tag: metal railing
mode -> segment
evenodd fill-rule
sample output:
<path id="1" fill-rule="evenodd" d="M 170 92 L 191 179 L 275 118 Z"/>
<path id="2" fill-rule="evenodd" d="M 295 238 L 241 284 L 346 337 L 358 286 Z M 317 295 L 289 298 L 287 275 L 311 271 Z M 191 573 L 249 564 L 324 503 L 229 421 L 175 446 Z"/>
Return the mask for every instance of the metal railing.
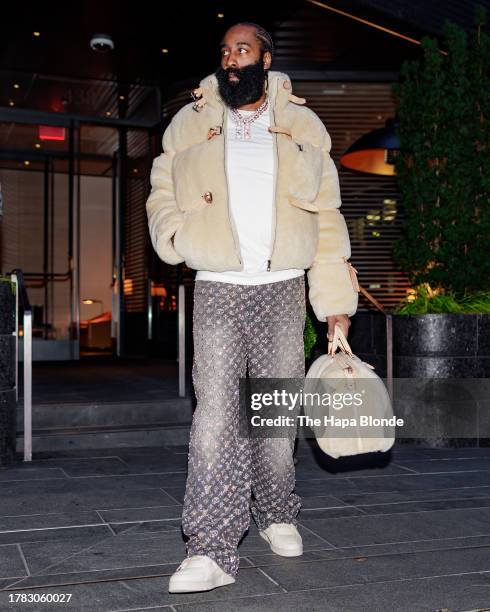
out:
<path id="1" fill-rule="evenodd" d="M 16 392 L 16 399 L 18 402 L 18 359 L 19 351 L 18 347 L 19 341 L 19 312 L 21 306 L 23 313 L 23 360 L 24 364 L 23 368 L 24 398 L 24 461 L 32 461 L 32 311 L 26 289 L 23 271 L 20 269 L 14 269 L 11 273 L 11 280 L 15 283 L 16 289 L 15 328 L 14 332 L 15 338 L 15 370 Z"/>
<path id="2" fill-rule="evenodd" d="M 185 286 L 181 283 L 178 288 L 178 352 L 179 374 L 179 397 L 185 397 L 186 393 L 185 382 L 185 352 Z"/>

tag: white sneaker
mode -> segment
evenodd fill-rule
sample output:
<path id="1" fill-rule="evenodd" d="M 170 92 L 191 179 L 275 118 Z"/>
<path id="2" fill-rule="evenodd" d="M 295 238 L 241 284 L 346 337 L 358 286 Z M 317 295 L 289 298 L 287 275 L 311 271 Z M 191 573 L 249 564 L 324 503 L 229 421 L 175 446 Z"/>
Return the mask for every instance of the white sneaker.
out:
<path id="1" fill-rule="evenodd" d="M 295 557 L 303 554 L 303 548 L 302 539 L 297 529 L 293 524 L 285 523 L 276 523 L 271 525 L 266 529 L 259 532 L 260 536 L 269 543 L 272 551 L 280 556 L 289 557 Z"/>
<path id="2" fill-rule="evenodd" d="M 213 559 L 207 556 L 201 555 L 196 555 L 187 558 L 182 562 L 170 579 L 169 586 L 169 593 L 185 593 L 211 590 L 217 587 L 224 586 L 235 582 L 235 578 L 222 570 Z"/>

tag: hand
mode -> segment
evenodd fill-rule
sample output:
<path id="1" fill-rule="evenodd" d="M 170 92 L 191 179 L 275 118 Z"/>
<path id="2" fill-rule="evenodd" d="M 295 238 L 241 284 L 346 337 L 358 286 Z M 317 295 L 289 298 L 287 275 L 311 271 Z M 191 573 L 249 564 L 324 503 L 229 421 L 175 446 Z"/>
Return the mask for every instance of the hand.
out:
<path id="1" fill-rule="evenodd" d="M 334 329 L 336 324 L 339 325 L 346 338 L 348 337 L 348 333 L 351 322 L 347 314 L 341 314 L 339 315 L 334 315 L 327 317 L 328 328 L 327 333 L 327 337 L 328 341 L 332 341 L 334 336 Z"/>

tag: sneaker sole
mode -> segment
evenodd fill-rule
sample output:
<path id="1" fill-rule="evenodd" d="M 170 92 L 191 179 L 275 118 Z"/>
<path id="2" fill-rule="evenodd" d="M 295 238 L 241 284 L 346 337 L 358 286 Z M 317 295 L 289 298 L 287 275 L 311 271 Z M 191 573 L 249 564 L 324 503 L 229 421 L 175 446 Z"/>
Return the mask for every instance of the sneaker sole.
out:
<path id="1" fill-rule="evenodd" d="M 295 550 L 287 549 L 280 548 L 272 544 L 266 534 L 259 532 L 259 534 L 269 545 L 272 551 L 276 554 L 280 556 L 287 557 L 295 557 L 303 555 L 303 547 Z"/>
<path id="2" fill-rule="evenodd" d="M 228 585 L 236 582 L 235 578 L 231 576 L 222 576 L 215 585 L 214 582 L 211 586 L 208 582 L 196 582 L 191 585 L 187 586 L 177 586 L 173 588 L 169 588 L 169 593 L 185 593 L 200 592 L 209 591 L 219 587 Z"/>

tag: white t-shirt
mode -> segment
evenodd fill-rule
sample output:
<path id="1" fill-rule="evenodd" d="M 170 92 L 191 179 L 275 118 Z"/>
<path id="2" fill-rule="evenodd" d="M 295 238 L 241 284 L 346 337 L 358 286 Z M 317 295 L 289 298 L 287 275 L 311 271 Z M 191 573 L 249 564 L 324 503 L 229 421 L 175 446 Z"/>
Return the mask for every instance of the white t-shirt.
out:
<path id="1" fill-rule="evenodd" d="M 230 213 L 234 221 L 239 240 L 240 251 L 244 270 L 219 272 L 199 270 L 196 275 L 196 280 L 210 280 L 241 284 L 263 284 L 287 279 L 303 275 L 304 269 L 287 269 L 267 272 L 267 263 L 271 256 L 272 244 L 274 181 L 274 165 L 273 136 L 268 130 L 270 119 L 268 109 L 251 125 L 251 139 L 236 139 L 236 126 L 230 109 L 228 109 L 227 132 L 227 169 Z M 251 116 L 256 111 L 238 111 L 245 117 Z"/>

